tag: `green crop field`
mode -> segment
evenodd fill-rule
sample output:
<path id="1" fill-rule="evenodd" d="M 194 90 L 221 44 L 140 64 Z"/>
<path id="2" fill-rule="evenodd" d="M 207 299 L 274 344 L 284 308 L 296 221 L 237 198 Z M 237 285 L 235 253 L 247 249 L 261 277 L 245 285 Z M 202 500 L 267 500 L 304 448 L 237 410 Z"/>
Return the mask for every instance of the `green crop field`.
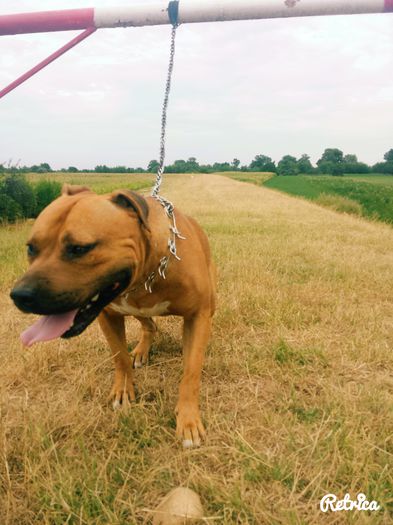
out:
<path id="1" fill-rule="evenodd" d="M 375 184 L 380 184 L 388 186 L 393 186 L 393 176 L 391 175 L 369 174 L 365 175 L 361 174 L 357 175 L 345 175 L 346 180 L 347 178 L 359 181 L 364 182 Z"/>
<path id="2" fill-rule="evenodd" d="M 355 175 L 342 177 L 324 176 L 271 176 L 248 173 L 231 173 L 230 176 L 235 179 L 252 183 L 311 200 L 318 204 L 340 211 L 360 215 L 371 219 L 393 224 L 393 176 Z"/>

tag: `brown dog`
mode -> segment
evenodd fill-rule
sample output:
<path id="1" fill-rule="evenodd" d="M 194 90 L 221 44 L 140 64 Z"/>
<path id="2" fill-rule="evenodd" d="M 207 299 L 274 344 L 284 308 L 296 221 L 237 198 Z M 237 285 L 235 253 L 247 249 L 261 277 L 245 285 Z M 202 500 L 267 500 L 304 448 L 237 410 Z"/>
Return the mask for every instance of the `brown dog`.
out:
<path id="1" fill-rule="evenodd" d="M 133 314 L 142 324 L 142 336 L 132 355 L 135 368 L 146 364 L 156 327 L 152 317 L 160 315 L 178 315 L 184 317 L 183 334 L 184 371 L 180 386 L 177 407 L 177 434 L 183 441 L 184 446 L 198 445 L 205 432 L 200 417 L 198 400 L 202 365 L 211 330 L 211 321 L 215 306 L 215 275 L 207 238 L 195 220 L 175 210 L 176 224 L 166 212 L 161 203 L 153 197 L 146 198 L 132 191 L 120 190 L 108 195 L 100 196 L 83 187 L 65 185 L 61 196 L 47 207 L 36 220 L 27 246 L 30 267 L 11 292 L 11 296 L 17 307 L 25 312 L 44 315 L 38 322 L 22 334 L 22 341 L 27 345 L 59 337 L 68 338 L 78 335 L 97 317 L 112 351 L 115 365 L 115 375 L 111 396 L 114 408 L 135 400 L 131 357 L 127 351 L 124 316 Z"/>

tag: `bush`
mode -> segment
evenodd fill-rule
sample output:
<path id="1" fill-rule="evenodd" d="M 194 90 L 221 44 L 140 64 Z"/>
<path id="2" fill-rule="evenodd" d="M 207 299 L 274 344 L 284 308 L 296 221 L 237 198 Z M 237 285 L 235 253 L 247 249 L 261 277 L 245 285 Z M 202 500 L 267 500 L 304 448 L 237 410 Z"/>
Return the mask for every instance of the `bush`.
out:
<path id="1" fill-rule="evenodd" d="M 13 174 L 0 178 L 0 222 L 13 222 L 18 219 L 29 218 L 35 217 L 49 204 L 61 194 L 61 184 L 56 181 L 42 180 L 33 186 L 20 174 Z"/>
<path id="2" fill-rule="evenodd" d="M 390 161 L 386 162 L 381 162 L 376 164 L 372 167 L 372 171 L 378 173 L 393 175 L 393 161 Z"/>
<path id="3" fill-rule="evenodd" d="M 344 172 L 344 164 L 342 163 L 337 163 L 330 161 L 323 161 L 319 162 L 318 160 L 318 171 L 323 174 L 326 174 L 336 176 L 343 176 Z"/>
<path id="4" fill-rule="evenodd" d="M 36 201 L 33 189 L 26 180 L 23 175 L 13 174 L 5 177 L 0 188 L 0 193 L 4 194 L 16 202 L 22 210 L 22 216 L 27 218 L 28 217 L 33 217 L 36 209 Z"/>
<path id="5" fill-rule="evenodd" d="M 12 198 L 5 194 L 0 193 L 0 222 L 14 222 L 18 219 L 23 217 L 23 212 L 21 208 Z"/>
<path id="6" fill-rule="evenodd" d="M 61 194 L 61 184 L 56 181 L 43 180 L 34 185 L 34 191 L 36 200 L 36 204 L 35 217 L 48 205 Z"/>
<path id="7" fill-rule="evenodd" d="M 365 174 L 370 173 L 370 169 L 365 163 L 359 162 L 345 162 L 343 167 L 344 173 L 349 174 Z"/>
<path id="8" fill-rule="evenodd" d="M 319 204 L 328 207 L 336 211 L 341 212 L 358 215 L 362 215 L 363 213 L 362 207 L 360 203 L 354 200 L 335 194 L 322 193 L 313 201 Z"/>

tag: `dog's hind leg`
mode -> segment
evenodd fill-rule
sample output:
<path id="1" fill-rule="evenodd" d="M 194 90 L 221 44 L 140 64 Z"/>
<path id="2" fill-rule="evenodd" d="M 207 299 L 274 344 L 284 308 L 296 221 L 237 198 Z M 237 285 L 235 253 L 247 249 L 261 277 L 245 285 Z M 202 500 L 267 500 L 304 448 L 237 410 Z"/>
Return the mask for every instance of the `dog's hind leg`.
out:
<path id="1" fill-rule="evenodd" d="M 139 368 L 146 364 L 148 360 L 149 353 L 157 328 L 155 323 L 152 318 L 135 317 L 140 322 L 142 327 L 142 331 L 140 340 L 135 348 L 131 353 L 133 360 L 133 364 L 134 368 Z"/>
<path id="2" fill-rule="evenodd" d="M 119 408 L 121 404 L 124 406 L 135 401 L 135 394 L 133 380 L 133 373 L 131 359 L 127 349 L 124 317 L 103 310 L 98 318 L 100 326 L 107 340 L 113 355 L 115 366 L 115 374 L 113 387 L 110 396 L 114 409 Z"/>

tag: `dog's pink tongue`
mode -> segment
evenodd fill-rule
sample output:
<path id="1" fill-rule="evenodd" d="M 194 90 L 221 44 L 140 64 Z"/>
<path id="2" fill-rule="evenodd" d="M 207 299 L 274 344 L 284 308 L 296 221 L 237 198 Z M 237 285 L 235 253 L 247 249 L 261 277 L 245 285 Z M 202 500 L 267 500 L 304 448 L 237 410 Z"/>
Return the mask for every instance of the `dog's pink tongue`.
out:
<path id="1" fill-rule="evenodd" d="M 62 314 L 43 316 L 33 325 L 21 334 L 21 340 L 24 345 L 28 347 L 37 342 L 51 340 L 61 336 L 70 328 L 74 320 L 78 310 L 78 309 Z"/>

